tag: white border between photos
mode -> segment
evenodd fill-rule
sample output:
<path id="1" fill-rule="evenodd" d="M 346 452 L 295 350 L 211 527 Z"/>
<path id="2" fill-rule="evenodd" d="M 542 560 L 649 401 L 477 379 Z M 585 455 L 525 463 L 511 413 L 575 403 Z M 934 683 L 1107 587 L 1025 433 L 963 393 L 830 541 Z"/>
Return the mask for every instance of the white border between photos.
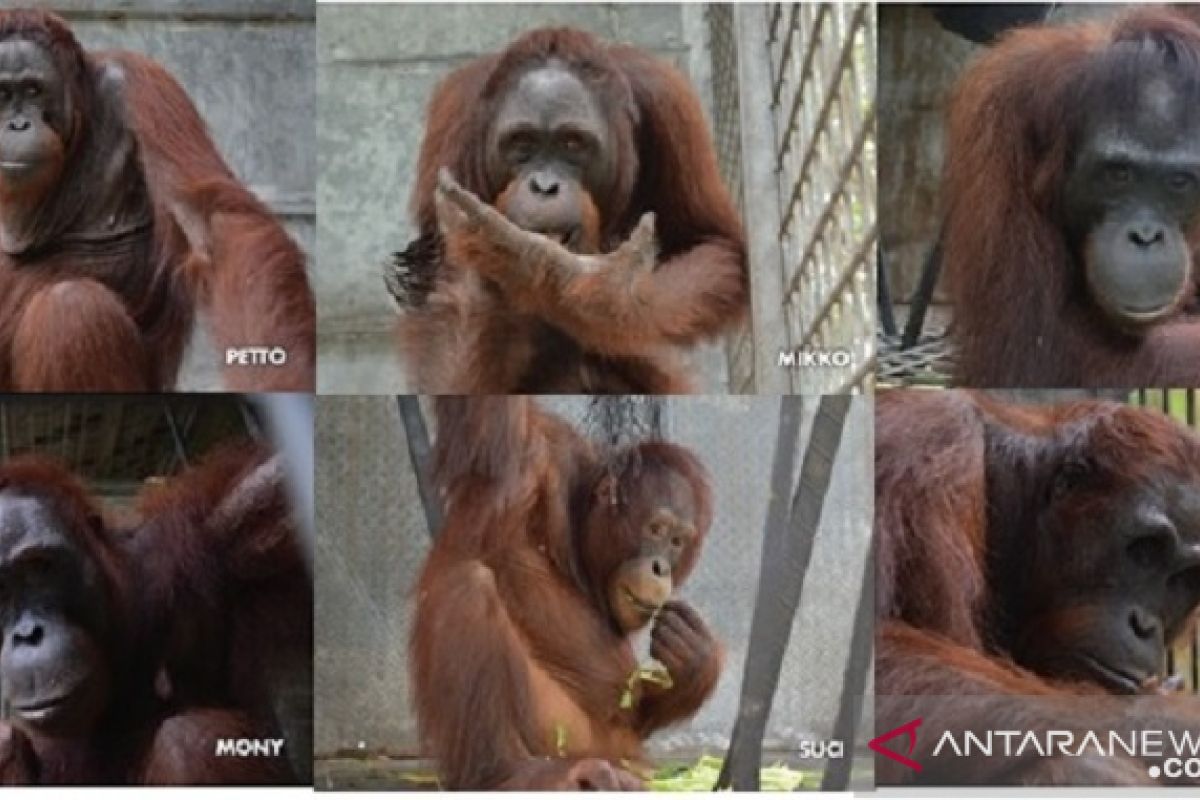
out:
<path id="1" fill-rule="evenodd" d="M 78 787 L 62 788 L 40 787 L 2 787 L 4 798 L 53 797 L 57 800 L 93 800 L 97 798 L 131 798 L 186 797 L 196 800 L 263 800 L 267 798 L 316 798 L 320 800 L 370 800 L 383 797 L 400 798 L 407 800 L 448 800 L 446 793 L 383 791 L 317 791 L 304 787 L 276 788 L 241 787 L 237 788 L 184 788 Z M 792 793 L 790 797 L 818 800 L 844 800 L 849 797 L 864 798 L 902 798 L 906 800 L 947 800 L 963 798 L 985 798 L 996 800 L 1035 798 L 1085 798 L 1097 800 L 1141 800 L 1145 798 L 1176 798 L 1195 797 L 1195 788 L 1150 787 L 1134 790 L 1124 789 L 1070 788 L 1057 787 L 1052 789 L 974 788 L 944 789 L 887 789 L 837 793 L 816 791 Z M 564 792 L 526 793 L 455 792 L 453 799 L 494 798 L 503 795 L 551 800 L 579 799 L 577 794 Z M 641 792 L 620 794 L 626 798 L 655 798 L 659 800 L 670 797 L 714 798 L 712 792 L 662 793 Z"/>
<path id="2" fill-rule="evenodd" d="M 523 5 L 579 5 L 586 4 L 588 0 L 316 0 L 317 5 L 351 4 L 356 5 L 422 5 L 463 4 L 467 5 L 504 3 L 509 4 L 519 3 Z M 712 0 L 608 0 L 620 4 L 639 4 L 662 5 L 701 4 Z M 760 2 L 760 0 L 720 0 L 720 2 L 745 3 Z M 824 0 L 838 4 L 858 2 L 861 0 Z M 1127 3 L 1132 0 L 1098 0 L 1102 2 Z M 1090 0 L 1059 0 L 1067 2 L 1087 2 Z M 895 0 L 895 2 L 914 2 L 917 0 Z M 934 2 L 953 2 L 956 0 L 934 0 Z M 814 3 L 818 0 L 807 0 Z"/>
<path id="3" fill-rule="evenodd" d="M 317 5 L 353 4 L 360 5 L 377 5 L 396 4 L 400 5 L 441 4 L 470 4 L 515 3 L 541 5 L 561 5 L 584 4 L 588 0 L 316 0 Z M 1057 4 L 1070 5 L 1096 4 L 1103 5 L 1116 5 L 1159 4 L 1168 0 L 1056 0 Z M 607 0 L 619 4 L 682 4 L 711 2 L 711 0 Z M 918 4 L 918 2 L 931 2 L 937 4 L 948 4 L 961 2 L 961 0 L 877 0 L 877 4 Z M 743 3 L 758 2 L 762 0 L 718 0 L 722 2 Z M 861 0 L 823 0 L 840 4 L 859 2 Z M 988 0 L 1000 4 L 1010 3 L 1016 0 Z M 1196 3 L 1200 0 L 1181 0 L 1187 3 Z M 819 0 L 804 0 L 808 2 L 816 2 Z"/>

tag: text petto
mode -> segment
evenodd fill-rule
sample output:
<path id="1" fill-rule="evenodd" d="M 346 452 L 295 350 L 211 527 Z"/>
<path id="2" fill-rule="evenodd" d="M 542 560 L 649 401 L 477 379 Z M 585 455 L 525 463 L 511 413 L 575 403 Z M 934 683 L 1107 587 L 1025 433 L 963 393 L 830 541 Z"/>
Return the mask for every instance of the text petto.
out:
<path id="1" fill-rule="evenodd" d="M 287 365 L 288 357 L 286 349 L 279 347 L 245 347 L 241 348 L 227 348 L 225 362 L 227 366 L 264 366 L 281 367 Z"/>

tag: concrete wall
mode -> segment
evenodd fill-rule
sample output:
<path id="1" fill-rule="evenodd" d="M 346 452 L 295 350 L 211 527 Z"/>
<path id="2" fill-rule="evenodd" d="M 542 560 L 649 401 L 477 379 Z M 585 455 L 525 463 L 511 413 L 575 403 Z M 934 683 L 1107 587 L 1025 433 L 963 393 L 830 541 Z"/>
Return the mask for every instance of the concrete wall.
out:
<path id="1" fill-rule="evenodd" d="M 68 19 L 84 47 L 127 49 L 143 53 L 161 62 L 182 84 L 208 124 L 213 139 L 236 174 L 281 217 L 291 233 L 306 251 L 312 253 L 315 235 L 315 6 L 313 0 L 58 0 L 44 3 L 25 0 L 20 4 L 55 10 Z M 190 348 L 181 379 L 181 389 L 206 390 L 219 388 L 218 357 L 201 334 Z"/>
<path id="2" fill-rule="evenodd" d="M 391 253 L 404 248 L 413 236 L 407 210 L 428 99 L 441 76 L 479 55 L 498 50 L 524 31 L 544 25 L 568 25 L 645 48 L 672 60 L 695 78 L 702 95 L 707 95 L 699 5 L 636 5 L 591 3 L 542 5 L 484 4 L 325 5 L 318 8 L 318 144 L 320 151 L 318 259 L 315 272 L 320 334 L 318 386 L 323 393 L 403 393 L 407 384 L 391 337 L 397 311 L 381 280 L 383 268 Z M 711 346 L 698 355 L 698 366 L 710 386 L 721 382 L 723 359 Z"/>
<path id="3" fill-rule="evenodd" d="M 317 752 L 322 755 L 359 747 L 412 753 L 416 745 L 415 721 L 410 708 L 406 660 L 412 605 L 411 590 L 430 543 L 418 499 L 394 398 L 321 397 L 317 402 L 317 503 L 318 513 L 316 647 Z M 770 469 L 778 422 L 778 398 L 705 397 L 668 400 L 669 438 L 695 449 L 713 473 L 717 518 L 697 569 L 681 594 L 706 616 L 727 649 L 726 668 L 715 696 L 693 721 L 658 734 L 652 744 L 655 752 L 724 751 L 735 718 L 760 565 L 762 533 L 770 487 Z M 788 749 L 801 739 L 830 736 L 870 534 L 873 445 L 870 400 L 856 397 L 846 427 L 767 736 L 769 746 Z M 584 402 L 574 399 L 548 402 L 552 410 L 578 420 Z M 804 447 L 817 401 L 805 398 L 800 447 Z"/>
<path id="4" fill-rule="evenodd" d="M 878 194 L 881 249 L 894 302 L 907 303 L 919 280 L 923 264 L 937 236 L 941 218 L 939 187 L 942 166 L 944 109 L 947 92 L 977 48 L 968 41 L 942 29 L 928 8 L 906 4 L 879 6 L 878 149 Z"/>

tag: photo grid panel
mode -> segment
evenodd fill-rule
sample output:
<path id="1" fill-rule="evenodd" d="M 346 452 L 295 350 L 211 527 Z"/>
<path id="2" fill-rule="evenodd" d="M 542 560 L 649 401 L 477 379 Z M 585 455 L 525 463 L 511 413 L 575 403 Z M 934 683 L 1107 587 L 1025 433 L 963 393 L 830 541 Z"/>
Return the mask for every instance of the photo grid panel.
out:
<path id="1" fill-rule="evenodd" d="M 0 785 L 86 795 L 97 787 L 221 787 L 226 794 L 469 790 L 940 792 L 1188 788 L 1200 784 L 1200 9 L 1196 4 L 432 3 L 289 0 L 13 0 L 0 7 Z"/>
<path id="2" fill-rule="evenodd" d="M 814 397 L 321 397 L 317 417 L 317 544 L 316 782 L 319 789 L 496 790 L 642 789 L 656 791 L 870 789 L 872 783 L 870 665 L 874 572 L 871 562 L 871 405 L 868 397 Z M 347 670 L 346 663 L 374 665 L 370 670 Z"/>

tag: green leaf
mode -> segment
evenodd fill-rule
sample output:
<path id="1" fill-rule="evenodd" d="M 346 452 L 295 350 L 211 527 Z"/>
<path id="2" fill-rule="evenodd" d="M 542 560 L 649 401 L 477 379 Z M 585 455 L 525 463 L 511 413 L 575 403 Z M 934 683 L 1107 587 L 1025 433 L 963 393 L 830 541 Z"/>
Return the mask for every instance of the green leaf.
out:
<path id="1" fill-rule="evenodd" d="M 707 754 L 702 756 L 692 765 L 672 765 L 659 768 L 646 783 L 646 789 L 652 791 L 711 791 L 716 785 L 723 763 L 723 758 Z M 762 767 L 760 771 L 760 786 L 762 791 L 792 791 L 800 787 L 810 775 L 778 763 L 773 765 Z"/>

